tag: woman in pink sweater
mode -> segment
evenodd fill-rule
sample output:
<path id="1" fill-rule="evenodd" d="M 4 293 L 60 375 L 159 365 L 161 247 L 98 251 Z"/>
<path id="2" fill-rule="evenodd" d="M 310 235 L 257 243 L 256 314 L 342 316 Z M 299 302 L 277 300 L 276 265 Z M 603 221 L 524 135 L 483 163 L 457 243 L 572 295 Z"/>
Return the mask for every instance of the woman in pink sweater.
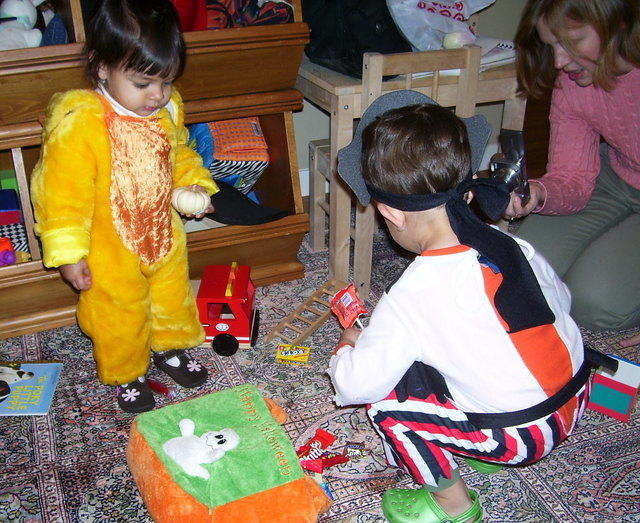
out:
<path id="1" fill-rule="evenodd" d="M 552 88 L 549 152 L 546 174 L 539 180 L 531 182 L 531 199 L 524 205 L 514 193 L 504 215 L 509 219 L 519 219 L 533 212 L 521 225 L 517 235 L 529 241 L 544 254 L 571 289 L 573 300 L 572 314 L 581 325 L 594 329 L 623 329 L 640 325 L 640 134 L 640 9 L 638 0 L 528 0 L 515 40 L 518 52 L 518 71 L 521 90 L 524 94 L 535 97 Z"/>

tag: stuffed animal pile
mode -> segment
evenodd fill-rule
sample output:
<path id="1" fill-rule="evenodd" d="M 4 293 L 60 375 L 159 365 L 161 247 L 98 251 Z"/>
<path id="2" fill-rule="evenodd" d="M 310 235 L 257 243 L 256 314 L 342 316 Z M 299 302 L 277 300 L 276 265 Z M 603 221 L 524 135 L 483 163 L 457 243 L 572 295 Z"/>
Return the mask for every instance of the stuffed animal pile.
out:
<path id="1" fill-rule="evenodd" d="M 37 18 L 37 6 L 41 4 L 44 0 L 4 0 L 0 6 L 0 50 L 7 50 L 34 47 L 38 47 L 42 39 L 42 34 L 40 30 L 34 28 Z"/>

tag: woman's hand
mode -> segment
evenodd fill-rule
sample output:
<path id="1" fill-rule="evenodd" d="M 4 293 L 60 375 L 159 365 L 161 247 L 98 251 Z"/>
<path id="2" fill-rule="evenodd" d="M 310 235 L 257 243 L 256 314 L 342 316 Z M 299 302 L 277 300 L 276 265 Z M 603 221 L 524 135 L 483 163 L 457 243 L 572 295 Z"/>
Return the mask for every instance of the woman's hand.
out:
<path id="1" fill-rule="evenodd" d="M 509 220 L 522 218 L 528 215 L 535 209 L 544 203 L 545 197 L 545 190 L 539 183 L 529 183 L 530 193 L 530 197 L 526 204 L 523 205 L 522 200 L 515 192 L 512 192 L 510 196 L 510 201 L 503 214 L 504 218 Z"/>
<path id="2" fill-rule="evenodd" d="M 194 218 L 199 219 L 203 217 L 207 214 L 214 212 L 214 207 L 210 202 L 208 206 L 201 213 L 196 214 L 183 215 L 188 218 Z M 206 189 L 198 184 L 193 184 L 187 187 L 194 189 L 194 191 L 206 194 Z"/>
<path id="3" fill-rule="evenodd" d="M 92 282 L 91 272 L 85 259 L 73 264 L 60 265 L 59 270 L 64 280 L 65 280 L 77 290 L 82 291 L 90 289 Z"/>

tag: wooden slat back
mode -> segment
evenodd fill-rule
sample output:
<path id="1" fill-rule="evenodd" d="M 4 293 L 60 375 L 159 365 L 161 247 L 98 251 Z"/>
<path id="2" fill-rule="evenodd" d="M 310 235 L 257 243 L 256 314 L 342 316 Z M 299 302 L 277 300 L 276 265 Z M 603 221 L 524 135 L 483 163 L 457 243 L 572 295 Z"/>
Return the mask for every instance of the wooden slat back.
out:
<path id="1" fill-rule="evenodd" d="M 21 147 L 15 147 L 11 149 L 13 165 L 16 175 L 18 190 L 24 225 L 26 232 L 29 250 L 32 260 L 40 260 L 41 256 L 40 247 L 35 235 L 34 228 L 35 221 L 31 204 L 23 154 Z"/>
<path id="2" fill-rule="evenodd" d="M 382 94 L 383 88 L 382 82 L 385 76 L 391 76 L 404 75 L 404 89 L 411 89 L 413 84 L 413 75 L 417 73 L 431 73 L 433 77 L 429 94 L 435 101 L 439 101 L 438 92 L 441 71 L 459 69 L 458 94 L 455 105 L 456 114 L 461 117 L 469 117 L 475 115 L 475 109 L 479 77 L 481 48 L 477 46 L 466 46 L 462 48 L 415 52 L 386 54 L 374 53 L 365 53 L 363 60 L 363 74 L 362 113 L 370 103 Z"/>

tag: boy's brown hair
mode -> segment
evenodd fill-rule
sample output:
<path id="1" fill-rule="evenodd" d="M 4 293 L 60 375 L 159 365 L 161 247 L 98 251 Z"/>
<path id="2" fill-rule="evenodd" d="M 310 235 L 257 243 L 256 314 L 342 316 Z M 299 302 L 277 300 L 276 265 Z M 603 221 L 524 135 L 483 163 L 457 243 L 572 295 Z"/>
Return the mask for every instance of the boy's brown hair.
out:
<path id="1" fill-rule="evenodd" d="M 402 107 L 388 111 L 379 117 L 366 127 L 362 136 L 362 175 L 367 183 L 383 191 L 397 195 L 424 194 L 444 192 L 458 185 L 470 172 L 470 147 L 466 128 L 463 122 L 449 110 L 437 105 L 422 104 Z"/>
<path id="2" fill-rule="evenodd" d="M 520 92 L 536 98 L 553 88 L 557 74 L 551 47 L 540 40 L 536 27 L 538 20 L 543 19 L 565 49 L 571 51 L 573 44 L 566 37 L 566 25 L 568 20 L 581 24 L 587 24 L 593 27 L 601 40 L 601 54 L 596 64 L 594 75 L 594 85 L 609 90 L 615 85 L 615 77 L 618 73 L 616 61 L 618 57 L 636 66 L 640 66 L 640 24 L 639 15 L 640 9 L 638 0 L 529 0 L 525 8 L 514 40 L 517 52 L 517 72 Z"/>

